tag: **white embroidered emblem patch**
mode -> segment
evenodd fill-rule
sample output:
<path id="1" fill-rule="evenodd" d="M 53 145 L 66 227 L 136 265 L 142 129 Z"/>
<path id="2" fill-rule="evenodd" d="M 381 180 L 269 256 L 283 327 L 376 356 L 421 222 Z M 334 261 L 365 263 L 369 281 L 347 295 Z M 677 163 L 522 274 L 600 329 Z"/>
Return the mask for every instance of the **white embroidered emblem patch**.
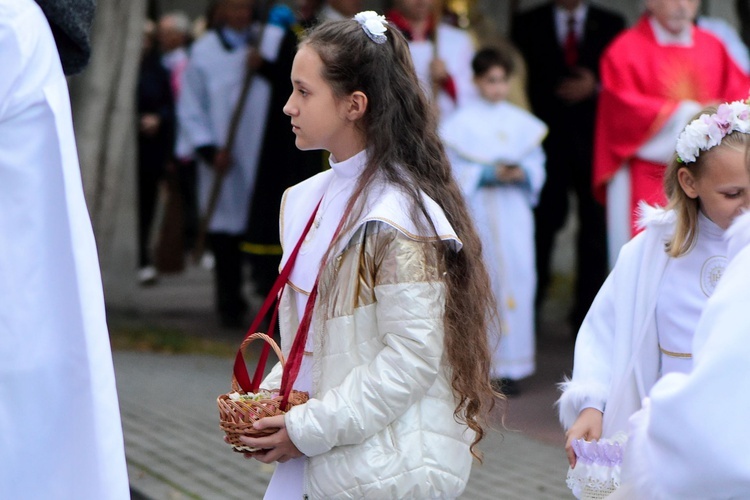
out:
<path id="1" fill-rule="evenodd" d="M 702 266 L 701 275 L 701 288 L 704 294 L 708 297 L 710 297 L 714 291 L 720 279 L 727 264 L 727 258 L 723 256 L 713 256 L 706 260 Z"/>

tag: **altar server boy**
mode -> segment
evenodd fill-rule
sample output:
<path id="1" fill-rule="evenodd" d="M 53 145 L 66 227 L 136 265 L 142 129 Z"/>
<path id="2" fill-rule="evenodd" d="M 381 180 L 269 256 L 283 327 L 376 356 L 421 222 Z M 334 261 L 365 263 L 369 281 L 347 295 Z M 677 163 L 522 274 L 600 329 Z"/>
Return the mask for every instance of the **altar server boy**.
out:
<path id="1" fill-rule="evenodd" d="M 545 156 L 541 144 L 547 133 L 546 125 L 530 113 L 506 101 L 513 64 L 510 55 L 493 48 L 486 48 L 478 51 L 472 62 L 475 84 L 481 97 L 466 104 L 442 123 L 441 134 L 457 178 L 470 204 L 483 244 L 484 256 L 490 271 L 497 303 L 496 327 L 500 330 L 501 338 L 494 355 L 493 377 L 506 395 L 518 394 L 518 380 L 533 374 L 535 367 L 534 301 L 536 289 L 533 210 L 545 180 Z"/>

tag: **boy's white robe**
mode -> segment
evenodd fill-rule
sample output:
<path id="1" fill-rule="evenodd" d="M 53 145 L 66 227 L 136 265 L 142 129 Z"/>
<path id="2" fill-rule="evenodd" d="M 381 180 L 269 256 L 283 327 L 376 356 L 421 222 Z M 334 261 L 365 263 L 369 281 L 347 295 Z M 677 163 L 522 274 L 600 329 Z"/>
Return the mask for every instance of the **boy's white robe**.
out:
<path id="1" fill-rule="evenodd" d="M 750 287 L 750 213 L 737 219 L 728 231 L 730 261 L 721 280 L 706 305 L 693 340 L 694 368 L 690 374 L 672 373 L 666 375 L 654 385 L 643 409 L 630 418 L 630 436 L 626 450 L 622 472 L 623 483 L 615 498 L 679 499 L 688 498 L 750 498 L 750 433 L 747 428 L 750 405 L 750 325 L 748 318 L 748 301 Z"/>
<path id="2" fill-rule="evenodd" d="M 67 86 L 52 33 L 40 8 L 32 0 L 0 0 L 0 223 L 0 499 L 65 499 L 102 500 L 130 498 L 122 432 L 96 246 L 84 198 L 74 136 Z"/>
<path id="3" fill-rule="evenodd" d="M 440 131 L 447 148 L 456 177 L 470 206 L 481 238 L 495 296 L 498 300 L 498 313 L 501 323 L 502 337 L 495 351 L 493 377 L 518 379 L 531 375 L 535 369 L 534 301 L 536 289 L 533 210 L 545 180 L 545 157 L 541 144 L 547 132 L 546 125 L 528 112 L 507 102 L 493 103 L 476 98 L 442 122 Z M 484 167 L 498 162 L 519 165 L 526 174 L 526 183 L 488 186 L 479 185 Z"/>
<path id="4" fill-rule="evenodd" d="M 178 122 L 178 136 L 191 147 L 182 146 L 182 152 L 208 145 L 224 148 L 228 137 L 229 127 L 245 76 L 249 47 L 240 47 L 230 51 L 224 47 L 216 31 L 210 31 L 193 44 L 188 65 L 183 76 L 182 86 L 177 106 Z M 246 228 L 249 205 L 255 182 L 258 162 L 262 145 L 271 89 L 267 80 L 257 74 L 252 81 L 239 124 L 232 152 L 232 165 L 225 175 L 215 211 L 209 225 L 209 231 L 236 234 L 243 233 Z M 201 158 L 198 174 L 198 195 L 201 214 L 205 214 L 214 180 L 214 171 Z"/>

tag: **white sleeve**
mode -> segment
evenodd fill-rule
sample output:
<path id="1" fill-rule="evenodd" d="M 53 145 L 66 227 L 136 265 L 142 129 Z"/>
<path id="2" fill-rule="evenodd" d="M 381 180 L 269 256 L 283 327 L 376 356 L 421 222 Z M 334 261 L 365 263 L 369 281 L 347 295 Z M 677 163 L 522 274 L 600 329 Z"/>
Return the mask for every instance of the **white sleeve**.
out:
<path id="1" fill-rule="evenodd" d="M 546 156 L 543 147 L 540 145 L 520 160 L 519 166 L 523 169 L 525 174 L 529 193 L 528 196 L 530 205 L 533 207 L 537 205 L 541 191 L 546 179 L 546 168 L 545 170 Z"/>
<path id="2" fill-rule="evenodd" d="M 614 354 L 616 314 L 615 302 L 616 296 L 616 268 L 605 281 L 592 304 L 579 330 L 575 344 L 573 373 L 572 378 L 560 385 L 563 392 L 557 403 L 561 423 L 566 430 L 573 424 L 582 410 L 587 407 L 593 407 L 601 410 L 606 408 L 608 390 L 612 376 L 612 359 Z"/>
<path id="3" fill-rule="evenodd" d="M 636 157 L 657 163 L 669 163 L 675 151 L 675 146 L 678 136 L 689 122 L 692 117 L 702 109 L 701 104 L 695 101 L 685 100 L 680 103 L 677 108 L 660 130 L 653 135 L 636 153 Z"/>
<path id="4" fill-rule="evenodd" d="M 0 122 L 4 119 L 8 111 L 12 106 L 13 98 L 16 93 L 20 78 L 24 70 L 25 62 L 23 58 L 16 24 L 11 22 L 16 19 L 0 19 L 0 59 L 3 67 L 0 73 Z"/>
<path id="5" fill-rule="evenodd" d="M 475 53 L 475 49 L 472 40 L 467 34 L 465 37 L 461 37 L 457 47 L 458 59 L 458 64 L 452 75 L 457 91 L 457 105 L 460 107 L 477 95 L 476 87 L 473 82 L 473 71 L 471 66 L 471 62 Z"/>
<path id="6" fill-rule="evenodd" d="M 453 175 L 461 190 L 464 197 L 468 199 L 476 192 L 480 185 L 483 170 L 483 166 L 476 163 L 470 162 L 459 155 L 451 148 L 447 148 L 447 155 L 451 164 Z"/>
<path id="7" fill-rule="evenodd" d="M 738 33 L 733 26 L 721 18 L 713 17 L 699 16 L 698 21 L 698 26 L 712 33 L 721 40 L 727 51 L 736 64 L 746 73 L 750 73 L 750 54 L 747 47 Z"/>
<path id="8" fill-rule="evenodd" d="M 460 188 L 463 194 L 467 199 L 475 193 L 480 185 L 484 166 L 478 163 L 469 160 L 459 153 L 458 147 L 462 139 L 462 130 L 465 114 L 457 112 L 448 118 L 442 120 L 438 130 L 445 148 L 446 154 L 451 165 L 453 176 Z"/>
<path id="9" fill-rule="evenodd" d="M 260 45 L 258 50 L 262 58 L 270 62 L 275 62 L 278 58 L 280 47 L 285 35 L 285 29 L 279 26 L 271 24 L 267 24 L 263 30 L 263 33 Z"/>
<path id="10" fill-rule="evenodd" d="M 218 140 L 211 125 L 210 101 L 206 78 L 203 69 L 191 61 L 188 65 L 183 75 L 182 86 L 177 105 L 178 126 L 181 134 L 190 144 L 192 150 L 205 145 L 213 145 L 219 147 Z"/>

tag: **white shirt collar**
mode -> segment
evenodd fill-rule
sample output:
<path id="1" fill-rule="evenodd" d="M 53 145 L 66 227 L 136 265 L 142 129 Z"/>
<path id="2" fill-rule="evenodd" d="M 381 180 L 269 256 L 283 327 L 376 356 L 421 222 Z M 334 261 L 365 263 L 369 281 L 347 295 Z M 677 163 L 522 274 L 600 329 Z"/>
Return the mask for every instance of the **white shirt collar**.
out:
<path id="1" fill-rule="evenodd" d="M 670 45 L 684 46 L 689 47 L 693 45 L 693 32 L 692 25 L 688 27 L 679 34 L 673 34 L 661 25 L 652 15 L 648 18 L 658 44 L 663 46 Z"/>
<path id="2" fill-rule="evenodd" d="M 710 236 L 712 239 L 719 240 L 723 239 L 725 231 L 719 226 L 707 217 L 702 210 L 699 210 L 698 221 L 698 228 L 699 232 L 704 232 L 704 234 Z"/>
<path id="3" fill-rule="evenodd" d="M 332 169 L 338 177 L 351 178 L 356 177 L 363 171 L 366 166 L 367 160 L 367 153 L 365 149 L 350 158 L 341 162 L 337 162 L 332 154 L 329 158 L 329 163 Z"/>
<path id="4" fill-rule="evenodd" d="M 575 29 L 577 38 L 579 42 L 582 40 L 584 33 L 584 28 L 588 7 L 587 3 L 583 2 L 575 9 L 572 12 L 555 5 L 555 24 L 559 43 L 564 46 L 568 31 L 568 21 L 571 15 L 572 15 L 575 20 Z"/>

